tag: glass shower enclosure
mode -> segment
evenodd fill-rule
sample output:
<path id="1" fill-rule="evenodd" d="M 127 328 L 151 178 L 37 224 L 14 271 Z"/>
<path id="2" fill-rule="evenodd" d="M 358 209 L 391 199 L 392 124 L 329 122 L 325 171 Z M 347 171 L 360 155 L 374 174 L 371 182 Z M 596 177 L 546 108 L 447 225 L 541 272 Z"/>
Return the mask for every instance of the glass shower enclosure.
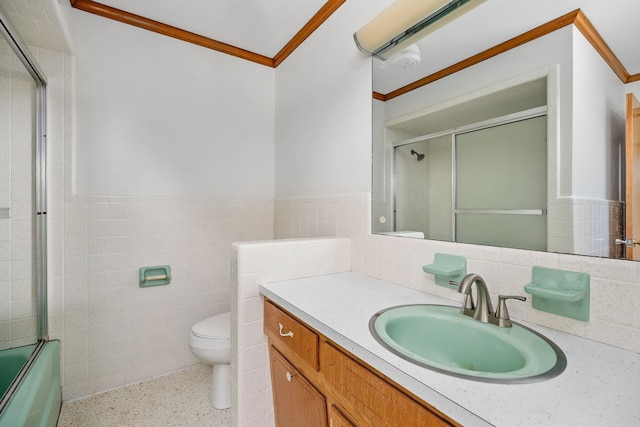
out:
<path id="1" fill-rule="evenodd" d="M 48 339 L 47 311 L 46 180 L 46 81 L 44 75 L 13 27 L 5 11 L 0 8 L 0 289 L 0 406 L 0 415 Z"/>

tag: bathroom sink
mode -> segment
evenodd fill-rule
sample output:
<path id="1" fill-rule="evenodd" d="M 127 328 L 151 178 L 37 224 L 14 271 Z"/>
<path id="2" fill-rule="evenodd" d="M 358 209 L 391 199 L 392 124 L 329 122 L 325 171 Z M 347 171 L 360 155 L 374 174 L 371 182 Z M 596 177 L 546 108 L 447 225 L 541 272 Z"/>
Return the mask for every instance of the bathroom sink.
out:
<path id="1" fill-rule="evenodd" d="M 506 328 L 480 322 L 468 316 L 462 315 L 458 307 L 422 304 L 392 307 L 376 313 L 371 319 L 369 325 L 371 332 L 378 342 L 395 354 L 411 362 L 442 373 L 478 381 L 500 383 L 526 383 L 542 381 L 556 376 L 563 372 L 566 367 L 566 357 L 559 347 L 547 338 L 533 330 L 514 322 L 512 327 Z"/>

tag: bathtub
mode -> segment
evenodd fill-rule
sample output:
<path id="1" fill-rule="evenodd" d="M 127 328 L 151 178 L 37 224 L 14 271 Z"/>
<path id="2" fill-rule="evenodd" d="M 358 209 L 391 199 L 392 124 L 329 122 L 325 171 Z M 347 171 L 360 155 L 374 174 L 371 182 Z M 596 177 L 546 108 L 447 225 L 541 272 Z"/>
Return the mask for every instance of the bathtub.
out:
<path id="1" fill-rule="evenodd" d="M 19 426 L 56 427 L 61 405 L 60 366 L 60 341 L 47 341 L 22 379 L 10 400 L 0 416 L 0 427 Z M 4 393 L 11 383 L 13 376 L 10 370 L 15 370 L 16 375 L 29 357 L 36 345 L 22 347 L 0 351 L 0 388 L 0 395 Z"/>

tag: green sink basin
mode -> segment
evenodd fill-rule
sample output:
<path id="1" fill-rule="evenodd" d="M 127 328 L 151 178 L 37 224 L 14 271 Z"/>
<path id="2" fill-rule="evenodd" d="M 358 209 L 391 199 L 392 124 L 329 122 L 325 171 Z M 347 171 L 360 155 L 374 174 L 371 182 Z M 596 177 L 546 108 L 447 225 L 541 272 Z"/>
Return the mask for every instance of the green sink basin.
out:
<path id="1" fill-rule="evenodd" d="M 478 381 L 504 383 L 527 383 L 545 380 L 556 376 L 563 372 L 566 367 L 566 357 L 559 347 L 542 335 L 516 322 L 509 328 L 503 328 L 490 324 L 482 323 L 460 313 L 460 308 L 456 307 L 436 305 L 406 305 L 386 309 L 374 315 L 371 319 L 369 326 L 373 335 L 380 344 L 397 355 L 411 362 L 442 373 Z"/>

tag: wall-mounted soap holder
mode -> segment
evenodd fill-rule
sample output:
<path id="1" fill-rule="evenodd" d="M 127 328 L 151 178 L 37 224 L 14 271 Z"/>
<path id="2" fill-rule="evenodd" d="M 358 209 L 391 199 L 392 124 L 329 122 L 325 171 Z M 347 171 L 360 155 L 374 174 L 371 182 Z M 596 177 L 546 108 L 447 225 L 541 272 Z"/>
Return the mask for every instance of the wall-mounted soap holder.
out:
<path id="1" fill-rule="evenodd" d="M 525 291 L 532 295 L 532 305 L 535 309 L 583 321 L 589 321 L 590 301 L 590 276 L 585 273 L 575 272 L 534 266 L 532 270 L 532 281 L 524 286 Z"/>
<path id="2" fill-rule="evenodd" d="M 171 280 L 171 269 L 169 265 L 161 265 L 163 266 L 140 267 L 139 270 L 139 287 L 146 287 L 164 285 L 168 285 Z"/>
<path id="3" fill-rule="evenodd" d="M 451 288 L 455 288 L 456 286 L 450 284 L 451 281 L 459 283 L 467 273 L 467 262 L 465 257 L 441 253 L 436 253 L 432 264 L 422 266 L 425 273 L 433 274 L 435 277 L 435 283 L 439 285 Z"/>

